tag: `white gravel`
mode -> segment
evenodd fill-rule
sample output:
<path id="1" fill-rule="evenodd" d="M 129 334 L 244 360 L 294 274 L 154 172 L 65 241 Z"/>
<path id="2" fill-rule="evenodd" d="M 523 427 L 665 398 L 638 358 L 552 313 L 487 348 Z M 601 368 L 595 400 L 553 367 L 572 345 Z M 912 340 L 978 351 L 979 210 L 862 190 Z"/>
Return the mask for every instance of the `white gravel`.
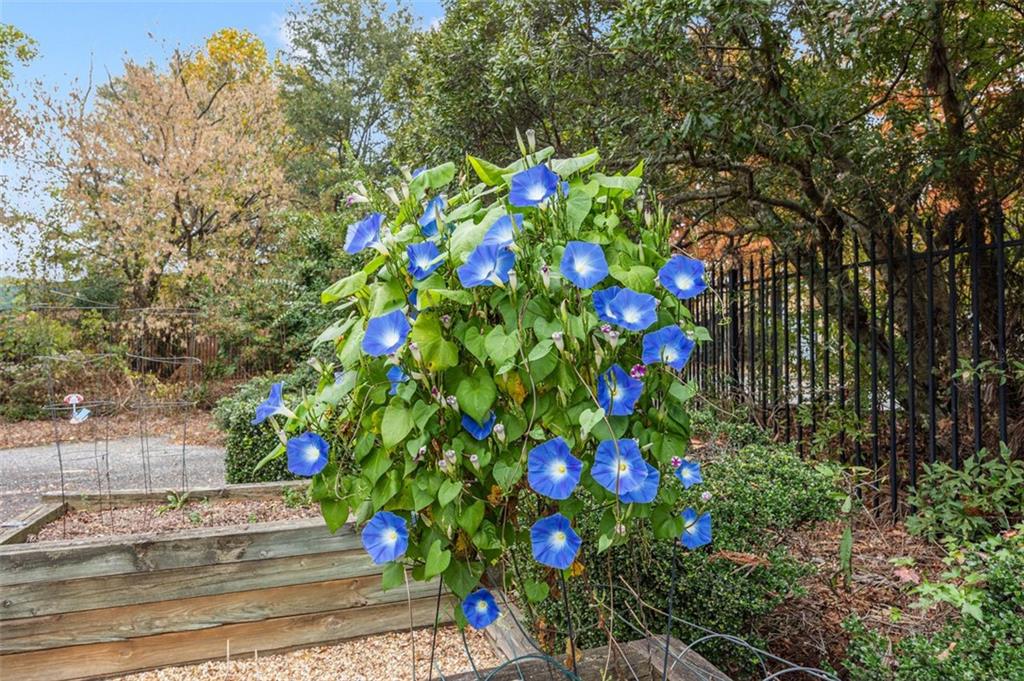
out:
<path id="1" fill-rule="evenodd" d="M 213 661 L 197 665 L 164 668 L 117 678 L 123 681 L 288 681 L 412 681 L 412 648 L 410 644 L 410 633 L 406 631 L 354 639 L 330 646 L 308 648 L 282 654 L 251 656 L 239 659 Z M 439 679 L 438 670 L 447 675 L 472 670 L 458 628 L 449 626 L 438 629 L 433 678 Z M 479 670 L 497 666 L 502 661 L 495 653 L 485 635 L 470 629 L 465 634 L 474 661 Z M 417 664 L 416 681 L 427 681 L 432 629 L 418 629 L 414 635 Z"/>

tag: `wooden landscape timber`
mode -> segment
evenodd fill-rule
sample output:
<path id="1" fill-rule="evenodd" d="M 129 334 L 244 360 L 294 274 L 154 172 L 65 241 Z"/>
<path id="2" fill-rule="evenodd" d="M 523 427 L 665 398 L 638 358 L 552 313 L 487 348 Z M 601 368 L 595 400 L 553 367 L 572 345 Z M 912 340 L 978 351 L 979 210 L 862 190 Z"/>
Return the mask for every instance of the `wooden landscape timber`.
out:
<path id="1" fill-rule="evenodd" d="M 63 496 L 59 493 L 45 493 L 40 496 L 43 504 L 66 502 L 69 510 L 85 510 L 89 511 L 128 506 L 152 502 L 165 502 L 168 494 L 179 490 L 148 491 L 141 489 L 123 489 L 100 495 L 67 493 Z M 217 487 L 187 489 L 190 499 L 279 499 L 285 489 L 305 490 L 309 483 L 304 480 L 230 485 Z"/>
<path id="2" fill-rule="evenodd" d="M 372 564 L 351 524 L 332 535 L 319 517 L 226 527 L 202 528 L 166 533 L 0 545 L 0 678 L 24 681 L 99 678 L 163 666 L 193 663 L 233 655 L 261 654 L 433 624 L 438 582 L 416 583 L 384 592 L 381 588 L 381 567 Z M 241 493 L 280 496 L 282 485 L 245 485 Z M 448 595 L 439 612 L 443 624 L 452 621 Z M 216 497 L 237 496 L 230 486 Z"/>
<path id="3" fill-rule="evenodd" d="M 56 519 L 60 518 L 67 510 L 67 506 L 59 501 L 46 502 L 31 509 L 0 525 L 0 545 L 20 543 L 26 541 L 27 537 L 38 532 L 42 527 Z"/>

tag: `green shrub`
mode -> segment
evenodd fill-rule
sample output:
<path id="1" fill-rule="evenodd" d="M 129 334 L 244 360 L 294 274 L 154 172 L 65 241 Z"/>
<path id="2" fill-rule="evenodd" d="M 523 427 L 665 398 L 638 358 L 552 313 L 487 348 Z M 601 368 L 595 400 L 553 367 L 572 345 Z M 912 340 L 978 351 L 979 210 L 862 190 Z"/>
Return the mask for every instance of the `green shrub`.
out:
<path id="1" fill-rule="evenodd" d="M 696 437 L 708 441 L 708 445 L 716 445 L 719 440 L 725 448 L 734 450 L 752 444 L 769 444 L 771 439 L 767 432 L 756 424 L 745 409 L 741 408 L 731 413 L 726 414 L 715 408 L 705 408 L 691 412 L 691 429 Z"/>
<path id="2" fill-rule="evenodd" d="M 710 492 L 713 498 L 705 505 L 712 512 L 714 541 L 709 548 L 692 552 L 677 548 L 677 576 L 673 611 L 677 617 L 719 632 L 750 637 L 753 623 L 799 589 L 797 583 L 809 568 L 790 557 L 777 541 L 778 534 L 803 522 L 832 518 L 837 508 L 833 475 L 803 463 L 788 446 L 752 445 L 703 463 L 704 483 L 684 492 L 679 506 L 696 505 L 702 492 Z M 654 608 L 666 607 L 671 581 L 673 543 L 655 540 L 648 524 L 641 533 L 630 533 L 630 543 L 614 547 L 599 556 L 593 544 L 584 543 L 579 559 L 585 568 L 584 578 L 570 581 L 571 604 L 580 647 L 601 646 L 607 636 L 597 623 L 606 603 L 609 572 L 617 583 L 620 577 Z M 564 633 L 564 611 L 560 599 L 550 598 L 532 606 L 540 619 L 539 638 L 564 651 L 564 639 L 553 640 L 541 630 L 550 627 Z M 733 645 L 702 645 L 699 651 L 721 666 L 742 666 L 742 652 Z M 553 573 L 535 569 L 527 546 L 519 548 L 518 564 L 527 566 L 531 578 L 553 580 Z M 594 511 L 577 516 L 583 532 L 593 532 L 601 514 Z M 632 620 L 623 607 L 627 602 L 639 613 L 634 600 L 616 590 L 619 611 Z M 637 633 L 618 621 L 616 634 L 626 640 L 640 638 Z M 681 626 L 675 633 L 684 640 L 695 640 L 700 632 Z M 664 620 L 647 623 L 654 631 L 663 631 Z M 730 560 L 718 552 L 735 552 Z M 679 485 L 674 478 L 661 484 Z M 558 582 L 548 581 L 554 590 Z"/>
<path id="3" fill-rule="evenodd" d="M 908 531 L 935 541 L 948 537 L 961 542 L 978 541 L 1007 529 L 1024 518 L 1024 461 L 1013 460 L 1009 448 L 1003 445 L 999 454 L 993 455 L 984 449 L 965 460 L 959 470 L 940 462 L 925 467 L 925 472 L 910 499 L 910 505 L 917 510 L 907 521 Z"/>
<path id="4" fill-rule="evenodd" d="M 233 395 L 220 399 L 214 410 L 214 416 L 218 425 L 226 434 L 225 453 L 225 477 L 227 483 L 234 484 L 291 480 L 296 479 L 287 469 L 287 459 L 282 457 L 272 460 L 259 470 L 254 470 L 258 462 L 278 445 L 278 440 L 273 431 L 269 429 L 250 425 L 257 405 L 266 398 L 272 383 L 282 379 L 285 384 L 285 392 L 293 392 L 309 382 L 312 372 L 306 368 L 281 377 L 264 377 L 253 379 L 239 387 Z"/>
<path id="5" fill-rule="evenodd" d="M 283 382 L 286 398 L 301 393 L 316 384 L 315 372 L 306 364 L 288 374 L 255 378 L 240 386 L 235 393 L 218 401 L 213 414 L 218 425 L 226 433 L 225 456 L 225 477 L 227 483 L 232 484 L 281 481 L 299 479 L 287 470 L 287 458 L 283 456 L 270 460 L 260 470 L 255 470 L 257 464 L 280 443 L 271 428 L 250 425 L 257 405 L 266 399 L 271 385 L 276 382 Z M 343 436 L 338 433 L 343 423 L 327 414 L 324 436 L 333 447 Z M 342 470 L 348 470 L 351 461 L 338 460 Z"/>
<path id="6" fill-rule="evenodd" d="M 851 636 L 845 667 L 851 681 L 1021 681 L 1024 677 L 1024 581 L 1024 534 L 1018 530 L 1006 539 L 989 538 L 983 546 L 960 551 L 970 554 L 963 558 L 965 564 L 973 566 L 983 578 L 978 600 L 979 614 L 949 622 L 937 633 L 930 635 L 913 635 L 896 642 L 870 630 L 857 618 L 844 623 Z"/>

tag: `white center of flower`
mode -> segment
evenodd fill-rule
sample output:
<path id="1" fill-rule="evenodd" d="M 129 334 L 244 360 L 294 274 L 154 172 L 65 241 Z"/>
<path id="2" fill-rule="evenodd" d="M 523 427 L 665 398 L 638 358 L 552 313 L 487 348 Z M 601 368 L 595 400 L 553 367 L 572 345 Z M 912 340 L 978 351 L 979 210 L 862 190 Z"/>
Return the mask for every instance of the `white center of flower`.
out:
<path id="1" fill-rule="evenodd" d="M 695 283 L 693 278 L 685 274 L 679 274 L 675 279 L 675 284 L 678 289 L 683 290 L 688 290 L 692 288 Z"/>
<path id="2" fill-rule="evenodd" d="M 549 475 L 557 480 L 564 478 L 567 474 L 567 466 L 564 461 L 555 459 L 549 465 Z"/>
<path id="3" fill-rule="evenodd" d="M 537 183 L 529 186 L 526 191 L 526 195 L 529 200 L 535 202 L 543 200 L 547 195 L 547 188 L 542 184 Z"/>
<path id="4" fill-rule="evenodd" d="M 663 348 L 662 355 L 663 359 L 666 363 L 670 363 L 675 361 L 678 357 L 677 352 L 672 348 L 666 346 Z"/>
<path id="5" fill-rule="evenodd" d="M 621 476 L 627 474 L 629 470 L 629 466 L 628 462 L 623 459 L 619 458 L 617 465 L 618 472 Z"/>
<path id="6" fill-rule="evenodd" d="M 478 613 L 483 614 L 488 611 L 488 606 L 487 602 L 481 599 L 482 600 L 478 601 L 475 608 Z"/>
<path id="7" fill-rule="evenodd" d="M 638 323 L 640 320 L 641 314 L 639 309 L 635 307 L 628 307 L 623 310 L 623 318 L 626 323 L 633 324 Z"/>
<path id="8" fill-rule="evenodd" d="M 689 468 L 684 467 L 680 469 L 680 478 L 688 479 L 692 477 L 692 474 Z"/>
<path id="9" fill-rule="evenodd" d="M 384 333 L 381 338 L 383 344 L 389 348 L 399 344 L 400 340 L 400 336 L 397 330 L 391 329 Z"/>
<path id="10" fill-rule="evenodd" d="M 303 451 L 303 456 L 305 460 L 309 462 L 313 462 L 320 458 L 320 452 L 318 448 L 314 445 L 308 445 Z"/>
<path id="11" fill-rule="evenodd" d="M 591 272 L 593 268 L 589 260 L 585 258 L 576 258 L 574 261 L 573 267 L 576 273 L 582 276 L 584 276 Z"/>
<path id="12" fill-rule="evenodd" d="M 556 531 L 551 534 L 550 541 L 551 545 L 557 548 L 561 548 L 565 544 L 567 539 L 566 534 L 562 531 Z"/>
<path id="13" fill-rule="evenodd" d="M 417 267 L 421 269 L 427 269 L 431 264 L 431 259 L 424 257 L 420 257 L 416 262 Z"/>
<path id="14" fill-rule="evenodd" d="M 612 386 L 609 390 L 609 394 L 612 401 L 615 401 L 619 395 L 619 391 L 617 386 Z"/>
<path id="15" fill-rule="evenodd" d="M 688 534 L 696 534 L 698 530 L 696 520 L 687 526 L 685 530 Z"/>
<path id="16" fill-rule="evenodd" d="M 392 545 L 396 543 L 398 539 L 398 534 L 396 530 L 392 528 L 387 531 L 384 535 L 384 539 L 387 544 Z"/>

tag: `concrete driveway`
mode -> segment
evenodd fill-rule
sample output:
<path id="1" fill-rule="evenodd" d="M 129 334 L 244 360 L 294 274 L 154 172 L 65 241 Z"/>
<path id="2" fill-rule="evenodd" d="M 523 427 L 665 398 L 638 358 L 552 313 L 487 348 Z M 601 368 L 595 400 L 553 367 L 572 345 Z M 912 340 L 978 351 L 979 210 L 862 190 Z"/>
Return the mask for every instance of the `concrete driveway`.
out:
<path id="1" fill-rule="evenodd" d="M 97 442 L 73 442 L 62 445 L 59 456 L 55 445 L 0 450 L 0 521 L 8 519 L 36 505 L 41 492 L 61 492 L 61 464 L 62 462 L 65 493 L 102 496 L 108 489 L 149 489 L 155 491 L 188 489 L 198 487 L 219 486 L 224 484 L 224 450 L 218 447 L 172 444 L 164 437 L 154 436 L 142 441 L 139 437 Z"/>

